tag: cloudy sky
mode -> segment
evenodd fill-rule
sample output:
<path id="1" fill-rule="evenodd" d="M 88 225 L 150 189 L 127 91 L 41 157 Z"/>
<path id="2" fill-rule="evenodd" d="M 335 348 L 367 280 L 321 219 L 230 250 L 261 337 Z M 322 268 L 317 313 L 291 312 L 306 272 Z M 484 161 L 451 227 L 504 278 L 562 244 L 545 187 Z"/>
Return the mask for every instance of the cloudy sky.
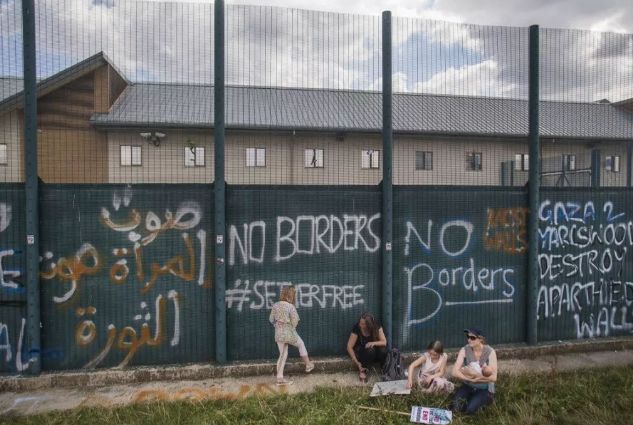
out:
<path id="1" fill-rule="evenodd" d="M 395 16 L 412 17 L 487 25 L 527 26 L 534 24 L 554 28 L 570 28 L 633 33 L 633 7 L 629 0 L 466 0 L 341 0 L 266 0 L 265 4 L 274 6 L 293 7 L 345 13 L 356 13 L 379 14 L 384 10 L 391 10 Z M 257 2 L 240 0 L 227 2 L 233 4 L 257 4 Z"/>
<path id="2" fill-rule="evenodd" d="M 257 6 L 247 6 L 255 1 L 227 1 L 227 80 L 229 84 L 340 89 L 373 90 L 381 87 L 381 10 L 393 11 L 393 79 L 395 91 L 524 98 L 527 94 L 527 25 L 541 24 L 541 82 L 543 98 L 575 101 L 620 100 L 633 97 L 633 10 L 629 0 L 477 0 L 336 0 L 265 0 Z M 38 73 L 42 76 L 49 75 L 102 50 L 131 81 L 170 82 L 205 84 L 212 82 L 213 24 L 211 2 L 173 2 L 118 0 L 37 0 Z M 19 0 L 0 0 L 0 75 L 18 75 L 21 71 L 21 22 Z"/>

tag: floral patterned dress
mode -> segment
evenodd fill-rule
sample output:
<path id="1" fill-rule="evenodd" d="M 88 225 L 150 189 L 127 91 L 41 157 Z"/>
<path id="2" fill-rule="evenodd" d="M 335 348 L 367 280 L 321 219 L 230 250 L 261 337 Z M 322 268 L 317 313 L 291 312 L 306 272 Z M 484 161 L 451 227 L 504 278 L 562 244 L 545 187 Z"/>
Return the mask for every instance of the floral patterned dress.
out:
<path id="1" fill-rule="evenodd" d="M 270 315 L 269 321 L 275 326 L 275 341 L 293 345 L 297 345 L 299 337 L 296 331 L 296 327 L 300 319 L 296 310 L 295 306 L 285 301 L 279 301 L 273 305 Z"/>

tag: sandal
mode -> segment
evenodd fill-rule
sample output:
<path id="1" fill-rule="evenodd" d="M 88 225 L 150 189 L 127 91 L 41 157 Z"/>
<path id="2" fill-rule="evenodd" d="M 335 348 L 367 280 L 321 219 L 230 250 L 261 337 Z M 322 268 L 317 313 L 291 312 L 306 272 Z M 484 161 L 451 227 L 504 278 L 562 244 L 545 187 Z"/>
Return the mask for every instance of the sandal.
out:
<path id="1" fill-rule="evenodd" d="M 363 369 L 359 371 L 359 378 L 361 382 L 366 383 L 367 381 L 367 376 L 366 369 Z"/>
<path id="2" fill-rule="evenodd" d="M 279 386 L 285 386 L 292 385 L 293 383 L 293 381 L 289 381 L 285 379 L 281 378 L 283 379 L 278 379 L 276 385 Z"/>
<path id="3" fill-rule="evenodd" d="M 310 362 L 310 363 L 306 365 L 305 370 L 306 373 L 309 373 L 314 370 L 315 366 L 316 365 L 312 362 Z"/>

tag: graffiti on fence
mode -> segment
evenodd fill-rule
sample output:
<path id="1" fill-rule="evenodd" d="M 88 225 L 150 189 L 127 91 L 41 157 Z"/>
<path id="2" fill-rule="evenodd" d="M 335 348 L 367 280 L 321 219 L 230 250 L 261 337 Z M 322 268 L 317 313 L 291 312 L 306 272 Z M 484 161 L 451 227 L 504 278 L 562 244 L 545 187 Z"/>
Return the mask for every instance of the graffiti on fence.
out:
<path id="1" fill-rule="evenodd" d="M 14 246 L 4 247 L 0 245 L 0 290 L 11 293 L 24 293 L 25 289 L 20 280 L 22 274 L 21 270 L 7 265 L 14 259 L 21 254 L 21 250 Z M 8 233 L 12 220 L 12 205 L 4 202 L 0 202 L 0 235 Z M 2 242 L 5 243 L 9 238 L 2 237 Z"/>
<path id="2" fill-rule="evenodd" d="M 633 316 L 630 307 L 633 302 L 633 277 L 627 265 L 627 258 L 633 243 L 633 223 L 624 211 L 619 211 L 611 200 L 604 201 L 568 202 L 546 200 L 541 203 L 539 211 L 539 259 L 540 281 L 537 316 L 542 326 L 571 324 L 574 338 L 591 338 L 633 332 Z M 569 330 L 557 329 L 559 333 L 567 334 Z"/>
<path id="3" fill-rule="evenodd" d="M 476 326 L 486 329 L 499 329 L 494 339 L 521 340 L 523 320 L 519 318 L 524 308 L 524 289 L 522 284 L 525 274 L 527 239 L 527 210 L 522 204 L 525 196 L 519 192 L 507 192 L 502 198 L 491 192 L 445 192 L 434 190 L 406 188 L 395 192 L 394 257 L 394 316 L 399 318 L 394 325 L 398 344 L 404 349 L 418 349 L 420 341 L 441 337 L 443 342 L 450 345 L 463 344 L 462 331 L 466 326 Z M 497 315 L 508 316 L 500 330 L 495 320 Z M 444 205 L 451 204 L 449 214 Z"/>
<path id="4" fill-rule="evenodd" d="M 450 220 L 435 226 L 433 220 L 428 220 L 425 225 L 417 227 L 412 221 L 407 221 L 404 248 L 404 257 L 422 254 L 431 255 L 438 251 L 438 256 L 453 259 L 460 259 L 459 265 L 452 267 L 443 267 L 430 264 L 430 259 L 417 263 L 410 267 L 404 267 L 407 285 L 407 303 L 405 328 L 428 321 L 436 315 L 442 307 L 447 307 L 472 304 L 512 303 L 515 290 L 515 271 L 513 267 L 489 267 L 477 265 L 477 259 L 469 253 L 472 249 L 472 237 L 475 227 L 472 222 L 464 220 Z M 414 313 L 413 308 L 416 298 L 432 299 L 433 303 L 427 303 L 427 308 Z M 444 289 L 459 288 L 460 298 L 447 298 L 443 293 Z M 447 238 L 453 242 L 454 247 L 447 247 Z"/>
<path id="5" fill-rule="evenodd" d="M 519 255 L 525 253 L 527 249 L 527 218 L 529 209 L 525 207 L 516 207 L 512 208 L 487 208 L 487 221 L 484 236 L 484 249 L 492 251 L 497 251 L 513 255 Z"/>
<path id="6" fill-rule="evenodd" d="M 146 208 L 148 199 L 146 194 L 145 201 L 135 199 L 133 191 L 127 188 L 122 191 L 109 191 L 111 205 L 101 206 L 94 201 L 85 205 L 83 209 L 94 211 L 94 215 L 70 211 L 66 230 L 79 227 L 68 239 L 79 241 L 78 248 L 69 255 L 54 252 L 67 249 L 68 242 L 54 240 L 51 236 L 44 238 L 43 253 L 40 259 L 40 277 L 43 284 L 43 302 L 50 303 L 49 314 L 56 318 L 49 326 L 51 334 L 64 335 L 64 339 L 75 346 L 67 363 L 69 367 L 92 368 L 105 365 L 112 365 L 121 368 L 134 363 L 139 354 L 148 349 L 164 353 L 179 346 L 184 338 L 197 339 L 185 331 L 191 327 L 183 327 L 182 311 L 187 301 L 201 303 L 202 298 L 191 291 L 207 291 L 213 286 L 207 241 L 203 210 L 199 202 L 185 199 L 175 202 L 175 209 L 164 208 L 159 215 L 154 208 Z"/>
<path id="7" fill-rule="evenodd" d="M 303 257 L 312 257 L 317 262 L 319 256 L 344 255 L 351 252 L 374 254 L 380 247 L 379 229 L 377 223 L 380 218 L 380 212 L 372 215 L 360 214 L 299 215 L 294 217 L 278 216 L 271 223 L 261 220 L 238 224 L 230 224 L 228 228 L 228 264 L 230 268 L 255 264 L 267 265 L 286 262 Z M 227 308 L 242 312 L 245 306 L 250 310 L 271 309 L 282 286 L 295 285 L 297 292 L 297 306 L 304 308 L 337 308 L 344 310 L 364 304 L 363 292 L 365 285 L 352 285 L 345 282 L 338 282 L 334 284 L 316 284 L 308 282 L 296 282 L 237 278 L 226 291 Z M 272 227 L 271 234 L 266 232 Z"/>
<path id="8" fill-rule="evenodd" d="M 20 318 L 20 323 L 18 335 L 11 336 L 10 327 L 7 323 L 0 322 L 0 358 L 5 366 L 11 364 L 17 372 L 23 372 L 29 368 L 29 360 L 23 358 L 23 348 L 25 333 L 26 318 Z"/>

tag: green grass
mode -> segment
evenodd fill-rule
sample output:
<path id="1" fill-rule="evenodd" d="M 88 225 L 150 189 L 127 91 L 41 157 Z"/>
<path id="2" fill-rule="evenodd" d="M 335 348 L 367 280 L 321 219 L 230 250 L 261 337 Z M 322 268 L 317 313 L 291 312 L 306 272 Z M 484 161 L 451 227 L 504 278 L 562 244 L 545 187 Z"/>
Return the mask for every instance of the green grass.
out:
<path id="1" fill-rule="evenodd" d="M 69 423 L 104 424 L 335 424 L 407 424 L 409 419 L 401 415 L 360 410 L 358 406 L 368 406 L 391 410 L 409 412 L 412 405 L 447 407 L 448 401 L 444 397 L 415 394 L 408 396 L 369 397 L 367 388 L 332 389 L 322 388 L 314 392 L 291 396 L 253 397 L 238 401 L 179 402 L 168 403 L 160 402 L 133 405 L 116 409 L 88 408 L 28 417 L 1 418 L 0 423 L 43 425 Z M 534 424 L 633 424 L 633 367 L 613 367 L 604 369 L 514 377 L 502 376 L 499 381 L 496 403 L 473 417 L 455 416 L 453 424 L 509 424 L 513 425 Z"/>

